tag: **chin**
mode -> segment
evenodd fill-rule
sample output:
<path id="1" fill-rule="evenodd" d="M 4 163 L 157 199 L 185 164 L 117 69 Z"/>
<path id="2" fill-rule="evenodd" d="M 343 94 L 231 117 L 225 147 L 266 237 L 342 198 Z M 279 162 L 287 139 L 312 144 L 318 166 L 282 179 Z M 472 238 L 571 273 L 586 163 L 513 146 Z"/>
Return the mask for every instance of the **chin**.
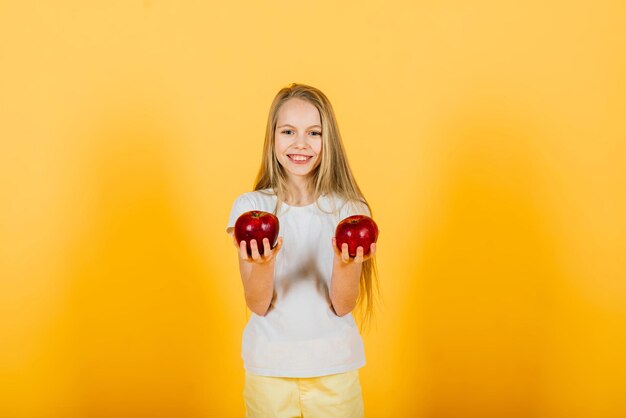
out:
<path id="1" fill-rule="evenodd" d="M 289 174 L 295 177 L 300 177 L 307 178 L 312 177 L 313 173 L 313 170 L 306 172 L 295 172 L 289 171 Z"/>

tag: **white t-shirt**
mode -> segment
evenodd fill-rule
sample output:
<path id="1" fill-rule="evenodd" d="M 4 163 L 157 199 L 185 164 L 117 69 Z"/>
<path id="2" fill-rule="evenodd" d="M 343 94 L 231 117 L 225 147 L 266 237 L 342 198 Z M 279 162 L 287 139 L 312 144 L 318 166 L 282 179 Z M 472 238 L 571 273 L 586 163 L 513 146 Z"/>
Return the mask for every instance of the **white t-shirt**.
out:
<path id="1" fill-rule="evenodd" d="M 278 216 L 279 222 L 279 236 L 283 236 L 283 245 L 275 260 L 274 294 L 266 316 L 252 314 L 243 332 L 241 354 L 244 361 L 244 367 L 249 373 L 268 376 L 295 377 L 312 377 L 338 373 L 357 369 L 365 365 L 363 342 L 351 312 L 339 318 L 332 309 L 329 292 L 334 254 L 331 241 L 339 221 L 350 215 L 361 214 L 371 216 L 365 204 L 351 202 L 345 205 L 342 199 L 322 196 L 317 202 L 306 206 L 290 206 L 282 202 Z M 233 227 L 238 217 L 246 211 L 259 210 L 275 213 L 277 197 L 267 189 L 242 194 L 235 200 L 228 222 L 228 227 Z"/>

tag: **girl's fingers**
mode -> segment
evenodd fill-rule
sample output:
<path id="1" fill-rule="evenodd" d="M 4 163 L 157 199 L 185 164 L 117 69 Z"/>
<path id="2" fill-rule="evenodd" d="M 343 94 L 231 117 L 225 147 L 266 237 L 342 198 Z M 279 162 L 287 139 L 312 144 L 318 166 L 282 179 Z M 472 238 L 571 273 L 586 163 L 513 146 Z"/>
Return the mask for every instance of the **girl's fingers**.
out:
<path id="1" fill-rule="evenodd" d="M 260 255 L 258 250 L 258 246 L 256 241 L 257 240 L 253 239 L 251 241 L 250 239 L 250 244 L 252 256 L 252 258 L 254 261 L 258 261 L 260 259 Z"/>
<path id="2" fill-rule="evenodd" d="M 342 258 L 342 256 L 341 252 L 338 248 L 336 242 L 336 238 L 334 237 L 332 237 L 331 241 L 333 250 L 337 258 Z"/>
<path id="3" fill-rule="evenodd" d="M 264 254 L 267 258 L 271 253 L 270 243 L 268 238 L 263 238 L 263 244 Z"/>
<path id="4" fill-rule="evenodd" d="M 237 246 L 239 249 L 239 254 L 242 259 L 249 262 L 253 262 L 262 264 L 271 260 L 280 249 L 282 246 L 283 241 L 282 237 L 278 237 L 276 247 L 272 249 L 268 238 L 264 238 L 262 242 L 263 248 L 263 255 L 260 254 L 258 245 L 256 240 L 252 239 L 248 244 L 243 239 Z M 250 256 L 247 251 L 246 245 L 248 245 L 251 253 Z"/>
<path id="5" fill-rule="evenodd" d="M 282 246 L 283 241 L 282 237 L 278 237 L 276 246 L 275 246 L 274 250 L 274 254 L 277 254 L 280 250 Z"/>
<path id="6" fill-rule="evenodd" d="M 355 257 L 354 261 L 358 263 L 362 263 L 363 261 L 363 255 L 364 251 L 362 246 L 358 246 L 357 249 L 356 257 Z"/>
<path id="7" fill-rule="evenodd" d="M 372 243 L 370 246 L 370 252 L 369 256 L 372 257 L 375 255 L 376 249 L 376 243 Z"/>
<path id="8" fill-rule="evenodd" d="M 342 260 L 346 263 L 348 263 L 350 260 L 349 252 L 349 248 L 347 243 L 343 243 L 342 246 L 342 256 L 341 254 Z"/>
<path id="9" fill-rule="evenodd" d="M 364 255 L 364 248 L 361 246 L 357 247 L 357 252 L 355 257 L 351 258 L 349 254 L 349 248 L 347 243 L 342 244 L 341 251 L 337 246 L 336 237 L 333 237 L 331 241 L 334 253 L 336 257 L 340 258 L 344 263 L 348 263 L 352 262 L 361 263 L 368 260 L 375 255 L 376 251 L 376 244 L 372 243 L 370 246 L 370 252 L 366 255 Z"/>
<path id="10" fill-rule="evenodd" d="M 376 244 L 374 243 L 372 243 L 370 247 L 370 253 L 368 253 L 365 257 L 364 255 L 363 261 L 366 261 L 370 259 L 375 255 L 376 249 Z"/>
<path id="11" fill-rule="evenodd" d="M 264 241 L 267 240 L 267 244 L 265 247 L 265 252 L 264 261 L 268 261 L 272 259 L 277 255 L 280 250 L 282 246 L 282 241 L 283 243 L 282 237 L 278 237 L 275 247 L 272 249 L 269 244 L 269 239 L 265 238 Z"/>
<path id="12" fill-rule="evenodd" d="M 244 240 L 242 240 L 239 245 L 239 250 L 240 258 L 244 260 L 248 260 L 248 257 L 246 245 L 246 241 Z"/>

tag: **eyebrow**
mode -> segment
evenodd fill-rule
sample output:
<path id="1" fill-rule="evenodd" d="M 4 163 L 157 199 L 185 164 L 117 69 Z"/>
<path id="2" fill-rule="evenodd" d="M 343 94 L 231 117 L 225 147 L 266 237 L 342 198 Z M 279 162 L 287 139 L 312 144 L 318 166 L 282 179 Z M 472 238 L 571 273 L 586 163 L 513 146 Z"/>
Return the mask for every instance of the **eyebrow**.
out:
<path id="1" fill-rule="evenodd" d="M 288 124 L 284 124 L 280 126 L 278 126 L 278 128 L 289 127 L 296 128 L 292 125 Z M 319 125 L 313 125 L 308 128 L 312 128 L 316 127 L 321 128 L 321 126 Z"/>

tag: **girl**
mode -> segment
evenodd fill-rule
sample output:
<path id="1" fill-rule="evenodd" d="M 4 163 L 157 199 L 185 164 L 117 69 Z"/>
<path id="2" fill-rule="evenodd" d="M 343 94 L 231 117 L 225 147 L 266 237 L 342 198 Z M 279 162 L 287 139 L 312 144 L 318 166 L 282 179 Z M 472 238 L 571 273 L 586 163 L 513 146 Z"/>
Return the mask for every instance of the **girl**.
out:
<path id="1" fill-rule="evenodd" d="M 372 244 L 368 256 L 360 246 L 355 257 L 350 259 L 347 243 L 338 249 L 333 235 L 339 221 L 353 214 L 371 215 L 370 207 L 356 183 L 348 164 L 331 103 L 321 91 L 311 86 L 293 83 L 279 91 L 271 105 L 266 129 L 262 163 L 252 192 L 242 194 L 235 201 L 229 218 L 227 232 L 232 235 L 239 257 L 239 267 L 247 305 L 253 313 L 244 329 L 241 352 L 245 370 L 244 399 L 247 417 L 363 417 L 363 402 L 358 371 L 365 363 L 363 342 L 351 312 L 357 306 L 363 311 L 361 326 L 372 317 L 372 292 L 376 274 L 374 259 L 377 244 Z M 274 213 L 279 219 L 280 235 L 274 248 L 266 237 L 262 243 L 250 242 L 252 256 L 248 256 L 245 240 L 239 245 L 234 237 L 233 228 L 238 217 L 248 210 L 261 210 Z M 262 257 L 259 253 L 260 244 L 264 249 Z"/>

